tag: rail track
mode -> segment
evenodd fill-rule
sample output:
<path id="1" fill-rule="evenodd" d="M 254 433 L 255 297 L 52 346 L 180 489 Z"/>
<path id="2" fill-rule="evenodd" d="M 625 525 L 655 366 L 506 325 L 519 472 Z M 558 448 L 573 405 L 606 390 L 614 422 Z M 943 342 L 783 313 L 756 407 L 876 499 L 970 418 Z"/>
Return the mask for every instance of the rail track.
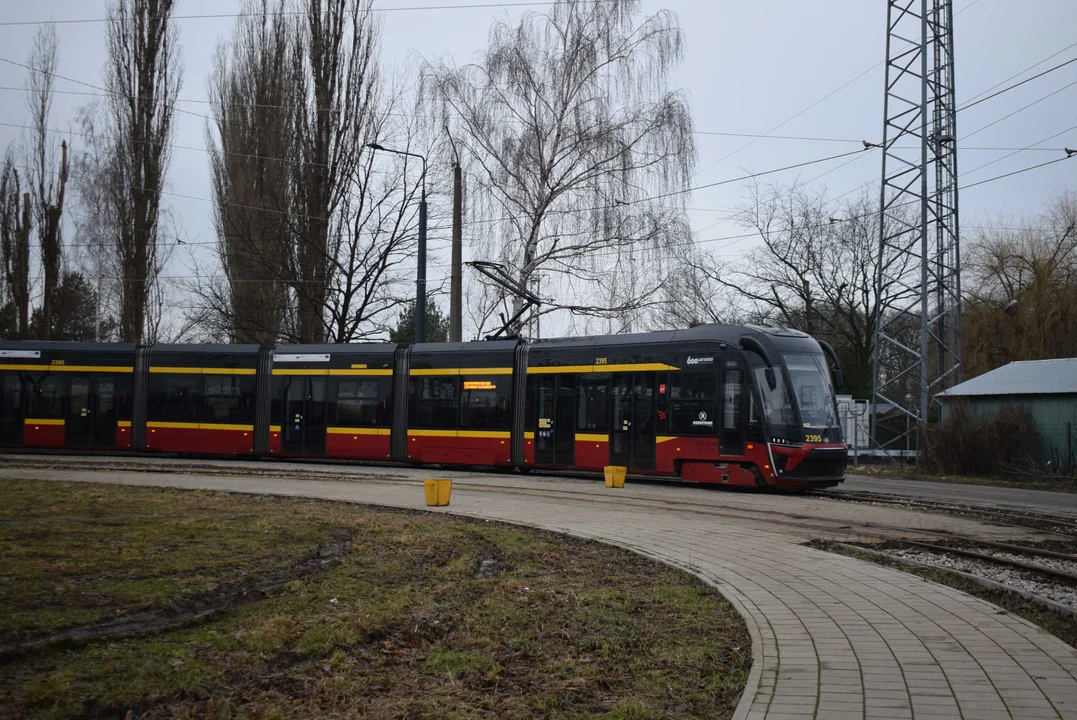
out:
<path id="1" fill-rule="evenodd" d="M 0 468 L 52 469 L 82 471 L 124 471 L 256 477 L 290 480 L 336 481 L 393 484 L 413 480 L 406 472 L 410 466 L 400 466 L 401 473 L 383 472 L 362 475 L 336 470 L 332 464 L 319 463 L 316 468 L 301 461 L 276 463 L 271 466 L 252 466 L 239 462 L 229 463 L 201 460 L 181 460 L 171 464 L 159 457 L 94 457 L 88 459 L 73 455 L 7 457 L 0 455 Z M 881 523 L 859 522 L 854 528 L 844 521 L 809 518 L 798 512 L 758 508 L 742 508 L 700 503 L 696 500 L 661 498 L 634 493 L 627 487 L 616 499 L 620 503 L 722 517 L 780 523 L 784 526 L 838 535 L 854 530 L 862 536 L 883 540 L 916 535 L 977 543 L 982 540 L 946 532 Z M 1077 536 L 1077 521 L 1030 511 L 966 506 L 894 496 L 875 498 L 847 498 L 845 493 L 818 490 L 803 497 L 900 506 L 907 509 L 955 514 L 1018 530 L 1034 530 L 1067 539 Z M 455 482 L 470 492 L 512 494 L 594 502 L 594 491 L 542 488 L 542 483 L 574 478 L 594 482 L 595 474 L 552 474 L 534 473 L 529 476 L 536 487 L 495 486 L 458 477 Z M 642 486 L 669 485 L 668 481 L 649 479 L 634 481 Z M 715 488 L 714 498 L 724 496 L 727 490 Z M 357 468 L 353 463 L 339 467 Z M 382 471 L 392 467 L 379 466 Z"/>

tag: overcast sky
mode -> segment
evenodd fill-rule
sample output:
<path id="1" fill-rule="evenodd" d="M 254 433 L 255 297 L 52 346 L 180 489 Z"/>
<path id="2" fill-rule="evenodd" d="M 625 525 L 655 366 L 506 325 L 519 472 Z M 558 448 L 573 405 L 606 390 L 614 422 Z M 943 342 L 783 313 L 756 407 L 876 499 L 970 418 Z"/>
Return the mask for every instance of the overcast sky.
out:
<path id="1" fill-rule="evenodd" d="M 696 131 L 803 136 L 877 141 L 881 134 L 885 0 L 643 0 L 645 13 L 668 9 L 677 14 L 686 39 L 686 57 L 673 82 L 689 92 Z M 1077 3 L 1072 0 L 955 0 L 958 104 L 1069 45 L 1075 45 L 1038 70 L 1077 56 Z M 977 171 L 973 169 L 1011 152 L 984 148 L 1024 148 L 1077 124 L 1077 86 L 1061 89 L 1077 80 L 1076 63 L 958 115 L 962 185 L 1062 156 L 1062 152 L 1026 151 Z M 484 45 L 492 18 L 518 18 L 526 7 L 385 11 L 382 56 L 387 65 L 402 63 L 415 53 L 428 59 L 450 55 L 459 64 L 473 60 Z M 855 148 L 856 144 L 764 138 L 740 150 L 750 139 L 697 134 L 698 172 L 692 184 L 701 184 L 807 161 Z M 970 189 L 961 195 L 962 223 L 967 231 L 1037 212 L 1054 192 L 1077 187 L 1076 160 Z M 690 201 L 692 227 L 703 246 L 734 259 L 752 246 L 751 240 L 722 240 L 745 231 L 729 222 L 726 212 L 745 200 L 745 184 L 736 183 L 694 193 Z M 204 101 L 212 54 L 218 42 L 232 33 L 232 19 L 180 19 L 179 30 L 185 72 L 182 99 Z M 203 119 L 179 113 L 174 143 L 191 148 L 174 151 L 168 181 L 170 192 L 202 198 L 210 197 Z M 104 59 L 104 23 L 59 24 L 59 74 L 99 86 Z M 840 168 L 841 160 L 768 177 L 777 182 L 810 181 L 835 196 L 879 179 L 879 155 L 873 151 Z M 0 0 L 0 22 L 104 18 L 106 3 L 99 0 Z M 0 62 L 0 147 L 17 137 L 27 119 L 23 97 L 24 70 Z M 213 241 L 210 203 L 168 195 L 167 199 L 189 243 Z M 0 26 L 0 57 L 24 63 L 35 31 L 33 26 Z M 239 0 L 177 0 L 177 15 L 235 13 Z M 77 106 L 89 99 L 78 95 L 57 95 L 50 125 L 67 129 Z M 443 275 L 448 255 L 448 236 L 431 238 L 431 276 Z M 475 4 L 481 0 L 379 0 L 375 6 L 388 9 L 430 5 Z M 1077 129 L 1042 144 L 1047 148 L 1077 147 Z M 974 131 L 1059 89 L 1059 93 L 967 139 Z M 94 92 L 85 86 L 58 80 L 57 91 Z M 208 113 L 205 103 L 182 103 L 183 109 Z M 191 272 L 176 261 L 166 272 L 177 275 Z M 800 115 L 805 109 L 860 75 L 856 80 Z"/>

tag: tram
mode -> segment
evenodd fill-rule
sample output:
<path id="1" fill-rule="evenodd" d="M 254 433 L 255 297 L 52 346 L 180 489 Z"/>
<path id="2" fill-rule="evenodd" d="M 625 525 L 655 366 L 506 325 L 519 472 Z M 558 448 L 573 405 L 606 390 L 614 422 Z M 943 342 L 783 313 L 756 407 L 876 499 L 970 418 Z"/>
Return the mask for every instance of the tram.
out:
<path id="1" fill-rule="evenodd" d="M 630 473 L 741 487 L 821 488 L 843 482 L 848 455 L 839 425 L 833 387 L 841 384 L 841 371 L 833 349 L 803 333 L 785 328 L 710 324 L 678 331 L 535 341 L 510 340 L 402 345 L 388 343 L 263 346 L 39 342 L 0 342 L 0 447 L 86 449 L 235 456 L 331 458 L 461 466 L 597 471 L 608 465 L 626 466 Z"/>

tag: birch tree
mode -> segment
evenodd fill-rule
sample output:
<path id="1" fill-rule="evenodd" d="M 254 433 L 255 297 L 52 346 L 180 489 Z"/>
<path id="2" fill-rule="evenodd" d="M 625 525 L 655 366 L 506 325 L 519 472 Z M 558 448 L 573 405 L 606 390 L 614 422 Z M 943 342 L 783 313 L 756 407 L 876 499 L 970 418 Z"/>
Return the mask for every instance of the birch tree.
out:
<path id="1" fill-rule="evenodd" d="M 694 162 L 691 116 L 683 93 L 670 88 L 670 78 L 682 56 L 683 38 L 674 15 L 666 10 L 644 17 L 639 0 L 568 0 L 555 4 L 548 13 L 527 13 L 517 26 L 498 21 L 490 31 L 489 44 L 479 62 L 458 68 L 445 64 L 426 68 L 425 93 L 439 104 L 442 122 L 452 125 L 468 170 L 475 255 L 502 261 L 522 286 L 533 289 L 536 276 L 560 296 L 547 310 L 565 309 L 577 314 L 622 315 L 643 303 L 654 291 L 654 282 L 646 282 L 612 301 L 596 291 L 609 269 L 609 254 L 630 248 L 646 263 L 645 250 L 658 251 L 678 238 L 684 225 L 680 190 L 686 188 Z M 513 316 L 524 300 L 487 286 L 479 299 L 486 307 L 471 309 L 472 317 L 485 322 L 494 314 L 492 306 L 505 303 L 504 315 Z"/>

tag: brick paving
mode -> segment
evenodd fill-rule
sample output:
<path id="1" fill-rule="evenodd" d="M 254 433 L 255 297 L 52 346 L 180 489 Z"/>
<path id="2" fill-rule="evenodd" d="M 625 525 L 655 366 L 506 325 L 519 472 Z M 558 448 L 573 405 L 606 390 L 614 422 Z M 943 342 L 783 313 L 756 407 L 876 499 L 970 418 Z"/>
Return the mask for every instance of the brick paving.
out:
<path id="1" fill-rule="evenodd" d="M 803 547 L 804 539 L 821 534 L 854 533 L 857 524 L 940 528 L 968 533 L 977 523 L 957 518 L 807 498 L 703 492 L 690 488 L 644 485 L 611 491 L 594 482 L 479 474 L 437 473 L 456 478 L 451 507 L 435 510 L 529 525 L 609 542 L 688 570 L 720 589 L 741 612 L 753 637 L 753 667 L 737 716 L 742 720 L 946 719 L 1077 718 L 1077 651 L 1024 620 L 966 594 L 896 570 Z M 3 469 L 3 477 L 112 482 L 314 497 L 423 509 L 422 477 L 430 472 L 397 468 L 349 468 L 356 479 L 293 479 L 228 475 L 224 465 L 219 474 L 117 470 Z M 686 500 L 729 512 L 725 515 L 693 512 Z M 1015 530 L 979 525 L 982 533 L 1014 537 Z M 814 523 L 832 522 L 834 529 L 821 531 Z M 808 526 L 798 525 L 794 518 L 809 518 Z"/>

